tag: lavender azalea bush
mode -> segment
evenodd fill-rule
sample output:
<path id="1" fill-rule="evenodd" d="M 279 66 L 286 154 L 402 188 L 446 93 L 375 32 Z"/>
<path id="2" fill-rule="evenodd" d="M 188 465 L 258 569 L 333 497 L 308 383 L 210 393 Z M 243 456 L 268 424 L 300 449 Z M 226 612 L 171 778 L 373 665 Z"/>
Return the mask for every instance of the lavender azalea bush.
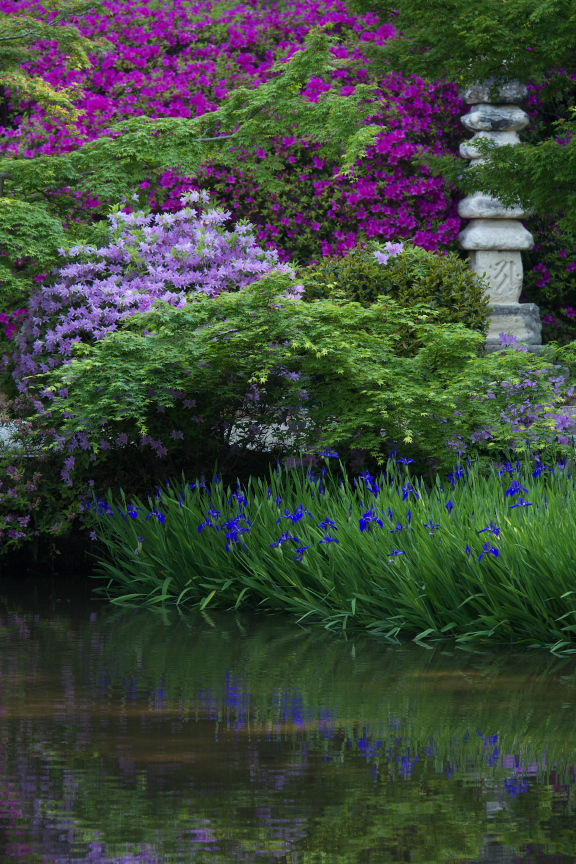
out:
<path id="1" fill-rule="evenodd" d="M 158 299 L 177 307 L 185 306 L 187 297 L 198 292 L 212 298 L 224 291 L 242 288 L 274 269 L 292 275 L 291 267 L 280 263 L 276 251 L 262 249 L 255 241 L 252 226 L 238 222 L 231 231 L 224 227 L 230 216 L 229 212 L 212 207 L 207 193 L 190 192 L 182 200 L 184 207 L 175 213 L 155 215 L 138 211 L 130 213 L 118 211 L 109 217 L 111 232 L 110 242 L 102 248 L 74 247 L 65 256 L 71 260 L 62 267 L 52 284 L 41 285 L 30 300 L 29 313 L 15 341 L 14 374 L 19 392 L 28 393 L 32 377 L 70 360 L 75 343 L 96 341 L 117 330 L 127 318 L 139 312 L 148 312 Z"/>

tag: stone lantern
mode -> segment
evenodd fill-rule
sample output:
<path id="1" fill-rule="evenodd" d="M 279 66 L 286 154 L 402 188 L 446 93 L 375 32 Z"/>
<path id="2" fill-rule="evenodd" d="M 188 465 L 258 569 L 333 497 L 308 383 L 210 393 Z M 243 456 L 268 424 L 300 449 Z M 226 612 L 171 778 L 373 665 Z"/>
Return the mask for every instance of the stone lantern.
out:
<path id="1" fill-rule="evenodd" d="M 487 347 L 498 346 L 501 332 L 513 335 L 529 346 L 539 346 L 541 342 L 541 325 L 538 305 L 519 302 L 523 279 L 522 251 L 532 249 L 534 242 L 533 237 L 520 220 L 528 215 L 519 207 L 505 208 L 501 202 L 483 193 L 476 193 L 465 198 L 460 202 L 458 211 L 461 218 L 471 220 L 459 236 L 460 247 L 469 252 L 469 262 L 472 270 L 486 279 L 491 305 Z M 519 105 L 527 95 L 526 87 L 516 82 L 501 86 L 495 98 L 490 95 L 490 81 L 467 88 L 463 94 L 464 101 L 470 105 L 470 111 L 461 118 L 465 127 L 476 134 L 460 145 L 460 155 L 474 164 L 480 160 L 481 154 L 473 142 L 479 139 L 489 139 L 499 146 L 519 143 L 518 133 L 529 124 L 528 115 Z"/>

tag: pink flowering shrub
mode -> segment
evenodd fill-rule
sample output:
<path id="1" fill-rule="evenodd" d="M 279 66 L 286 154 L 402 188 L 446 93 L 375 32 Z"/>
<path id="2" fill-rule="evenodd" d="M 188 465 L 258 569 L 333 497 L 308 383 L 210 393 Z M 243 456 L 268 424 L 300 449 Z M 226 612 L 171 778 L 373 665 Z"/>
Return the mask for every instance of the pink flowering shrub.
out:
<path id="1" fill-rule="evenodd" d="M 59 125 L 39 106 L 31 105 L 15 116 L 13 128 L 4 128 L 0 148 L 4 155 L 54 154 L 69 151 L 98 136 L 114 122 L 136 115 L 193 117 L 214 110 L 237 85 L 266 82 L 274 61 L 297 52 L 312 27 L 329 24 L 342 40 L 334 54 L 352 59 L 350 68 L 334 70 L 334 79 L 346 79 L 344 94 L 358 83 L 377 79 L 381 104 L 373 122 L 381 122 L 384 130 L 353 178 L 335 177 L 336 167 L 315 155 L 315 143 L 290 136 L 266 143 L 260 157 L 278 156 L 283 190 L 274 194 L 257 186 L 244 170 L 241 152 L 235 168 L 206 164 L 198 177 L 186 179 L 167 172 L 159 184 L 146 187 L 152 208 L 177 209 L 182 193 L 198 186 L 214 191 L 237 219 L 247 218 L 257 226 L 259 242 L 279 250 L 282 260 L 295 259 L 305 264 L 324 255 L 347 251 L 363 238 L 408 239 L 431 250 L 447 248 L 454 239 L 461 225 L 443 182 L 412 162 L 419 148 L 434 154 L 454 150 L 461 135 L 457 118 L 462 112 L 456 86 L 442 82 L 431 85 L 415 77 L 407 79 L 395 73 L 377 77 L 372 71 L 371 52 L 396 35 L 393 25 L 380 22 L 375 15 L 351 15 L 342 0 L 300 0 L 289 6 L 251 2 L 214 6 L 210 0 L 178 0 L 160 5 L 154 0 L 107 0 L 109 15 L 89 14 L 79 22 L 86 36 L 105 35 L 115 47 L 88 71 L 66 71 L 56 45 L 46 44 L 34 69 L 55 84 L 80 87 L 79 108 L 85 113 L 70 128 Z M 0 0 L 0 10 L 7 12 L 38 7 L 36 0 Z M 313 100 L 331 84 L 319 79 L 311 81 L 304 95 Z M 97 211 L 102 202 L 91 199 L 86 206 Z"/>
<path id="2" fill-rule="evenodd" d="M 28 309 L 18 309 L 11 313 L 0 313 L 0 325 L 2 325 L 4 329 L 4 337 L 9 340 L 12 339 L 19 330 L 22 322 L 28 315 Z"/>
<path id="3" fill-rule="evenodd" d="M 156 214 L 116 212 L 110 216 L 111 235 L 109 244 L 104 248 L 76 247 L 68 251 L 69 263 L 65 263 L 53 283 L 39 287 L 30 300 L 29 313 L 15 341 L 15 363 L 14 376 L 19 392 L 28 393 L 28 377 L 47 372 L 72 357 L 74 343 L 98 340 L 117 329 L 126 318 L 136 313 L 149 311 L 157 299 L 178 307 L 186 305 L 186 296 L 199 291 L 213 298 L 224 290 L 234 290 L 249 284 L 273 269 L 292 275 L 289 265 L 279 263 L 275 250 L 264 250 L 256 244 L 250 224 L 237 223 L 231 232 L 224 227 L 230 216 L 229 212 L 209 207 L 208 193 L 191 192 L 183 198 L 183 204 L 198 205 L 198 210 L 188 205 L 174 213 Z"/>

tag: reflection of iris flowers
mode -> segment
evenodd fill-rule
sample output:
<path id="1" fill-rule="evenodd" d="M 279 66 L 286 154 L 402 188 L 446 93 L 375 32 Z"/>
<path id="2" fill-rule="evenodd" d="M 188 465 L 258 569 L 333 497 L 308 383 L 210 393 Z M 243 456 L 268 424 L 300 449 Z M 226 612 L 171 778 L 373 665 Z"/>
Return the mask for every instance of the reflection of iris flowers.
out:
<path id="1" fill-rule="evenodd" d="M 520 794 L 528 792 L 530 788 L 530 784 L 528 781 L 518 778 L 513 778 L 509 779 L 507 777 L 504 781 L 504 787 L 509 794 L 515 799 Z"/>

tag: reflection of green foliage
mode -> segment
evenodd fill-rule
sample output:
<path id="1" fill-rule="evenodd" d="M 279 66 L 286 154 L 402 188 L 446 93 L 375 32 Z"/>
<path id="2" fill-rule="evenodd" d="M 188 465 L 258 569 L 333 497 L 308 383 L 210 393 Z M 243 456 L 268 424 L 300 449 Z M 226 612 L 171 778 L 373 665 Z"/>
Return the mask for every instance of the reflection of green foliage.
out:
<path id="1" fill-rule="evenodd" d="M 391 650 L 375 640 L 360 638 L 353 643 L 282 622 L 248 616 L 183 616 L 99 608 L 97 621 L 40 611 L 39 622 L 22 612 L 20 600 L 7 606 L 20 614 L 12 623 L 0 618 L 10 652 L 11 674 L 4 679 L 3 709 L 11 709 L 2 726 L 1 769 L 15 779 L 24 778 L 23 803 L 37 784 L 33 825 L 24 816 L 18 842 L 64 843 L 63 824 L 78 859 L 91 843 L 104 843 L 109 858 L 138 857 L 144 843 L 152 859 L 218 864 L 259 861 L 268 864 L 293 855 L 304 864 L 387 864 L 391 862 L 453 862 L 480 858 L 487 835 L 493 834 L 517 853 L 529 846 L 570 856 L 576 844 L 576 829 L 568 800 L 549 783 L 568 784 L 576 739 L 574 714 L 560 707 L 573 700 L 575 680 L 572 661 L 543 654 L 426 651 L 413 645 Z M 512 773 L 502 759 L 509 753 L 540 766 L 528 790 L 514 799 L 503 786 Z M 477 731 L 488 737 L 498 733 L 501 758 L 488 762 L 494 748 Z M 489 816 L 486 802 L 497 801 L 503 808 Z"/>

